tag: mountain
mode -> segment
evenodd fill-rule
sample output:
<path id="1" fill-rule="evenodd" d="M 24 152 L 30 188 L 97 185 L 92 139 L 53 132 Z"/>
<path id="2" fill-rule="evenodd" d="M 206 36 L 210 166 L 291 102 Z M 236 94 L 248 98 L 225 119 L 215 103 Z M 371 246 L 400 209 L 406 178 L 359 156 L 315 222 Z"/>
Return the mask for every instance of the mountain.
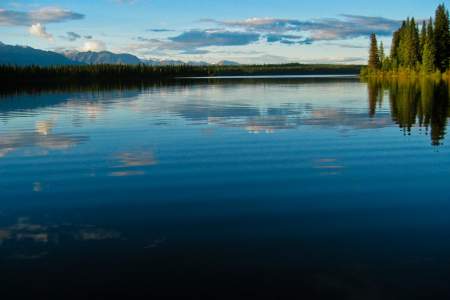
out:
<path id="1" fill-rule="evenodd" d="M 160 66 L 161 64 L 162 63 L 158 60 L 141 60 L 141 61 L 144 65 L 155 66 Z"/>
<path id="2" fill-rule="evenodd" d="M 185 62 L 178 60 L 158 60 L 144 59 L 140 62 L 146 65 L 155 66 L 161 66 L 178 65 L 182 65 L 186 64 Z"/>
<path id="3" fill-rule="evenodd" d="M 133 55 L 129 54 L 117 54 L 110 52 L 106 51 L 96 52 L 87 52 L 69 51 L 65 51 L 63 54 L 69 59 L 78 62 L 88 64 L 124 64 L 135 65 L 143 63 L 139 58 Z"/>
<path id="4" fill-rule="evenodd" d="M 179 60 L 141 60 L 142 63 L 148 65 L 153 66 L 157 66 L 182 65 L 201 66 L 206 66 L 210 65 L 209 63 L 202 61 L 190 61 L 186 62 Z"/>
<path id="5" fill-rule="evenodd" d="M 73 61 L 62 55 L 55 52 L 49 51 L 45 51 L 23 46 L 17 46 L 7 45 L 0 42 L 0 65 L 17 65 L 21 66 L 32 65 L 46 66 L 55 65 L 80 65 L 81 63 Z"/>
<path id="6" fill-rule="evenodd" d="M 209 63 L 202 61 L 191 61 L 187 62 L 187 65 L 196 66 L 206 66 L 210 65 Z"/>
<path id="7" fill-rule="evenodd" d="M 185 62 L 178 60 L 161 60 L 160 63 L 160 65 L 164 66 L 171 65 L 182 65 L 186 64 Z"/>
<path id="8" fill-rule="evenodd" d="M 179 60 L 169 60 L 141 59 L 131 54 L 124 53 L 118 54 L 106 51 L 98 52 L 90 52 L 68 51 L 61 53 L 36 49 L 30 47 L 6 45 L 0 42 L 0 65 L 18 65 L 22 66 L 31 65 L 47 66 L 56 65 L 73 65 L 96 64 L 127 64 L 132 65 L 143 64 L 153 66 L 183 65 L 202 66 L 207 66 L 211 64 L 203 61 L 192 61 L 186 62 Z M 232 66 L 240 65 L 238 62 L 223 60 L 215 65 Z"/>
<path id="9" fill-rule="evenodd" d="M 241 65 L 237 62 L 225 60 L 221 60 L 223 61 L 219 61 L 216 65 L 223 66 L 237 66 Z"/>

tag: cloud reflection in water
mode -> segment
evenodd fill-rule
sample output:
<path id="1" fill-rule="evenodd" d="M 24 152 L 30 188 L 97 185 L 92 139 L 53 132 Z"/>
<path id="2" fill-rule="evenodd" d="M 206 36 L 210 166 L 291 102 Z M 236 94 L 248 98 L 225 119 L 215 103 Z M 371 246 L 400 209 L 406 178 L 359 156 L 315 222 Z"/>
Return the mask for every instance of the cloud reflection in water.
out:
<path id="1" fill-rule="evenodd" d="M 113 167 L 114 171 L 110 172 L 109 175 L 115 177 L 121 177 L 134 176 L 145 175 L 145 170 L 140 169 L 147 167 L 155 165 L 159 162 L 154 158 L 154 153 L 151 151 L 139 151 L 135 152 L 122 152 L 115 155 L 114 158 L 117 161 Z"/>
<path id="2" fill-rule="evenodd" d="M 31 148 L 35 147 L 41 150 L 66 150 L 75 146 L 88 140 L 88 137 L 84 136 L 77 136 L 65 134 L 53 133 L 54 123 L 53 121 L 36 121 L 35 130 L 30 132 L 25 130 L 17 132 L 11 132 L 4 136 L 0 140 L 0 158 L 5 156 L 13 152 L 26 148 Z"/>
<path id="3" fill-rule="evenodd" d="M 70 243 L 74 241 L 87 242 L 97 241 L 122 240 L 122 234 L 118 231 L 101 228 L 92 225 L 54 224 L 47 224 L 47 225 L 32 223 L 27 217 L 20 217 L 15 224 L 0 229 L 0 250 L 4 258 L 7 257 L 15 259 L 38 259 L 46 255 L 51 247 L 65 247 L 61 243 Z"/>

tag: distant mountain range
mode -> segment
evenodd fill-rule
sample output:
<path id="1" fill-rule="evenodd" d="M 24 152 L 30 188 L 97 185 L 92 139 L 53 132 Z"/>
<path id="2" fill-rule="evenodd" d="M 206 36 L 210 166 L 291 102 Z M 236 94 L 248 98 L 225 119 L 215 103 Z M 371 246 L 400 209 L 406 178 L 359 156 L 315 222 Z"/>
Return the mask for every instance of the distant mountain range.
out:
<path id="1" fill-rule="evenodd" d="M 226 66 L 235 66 L 240 65 L 239 63 L 232 61 L 226 60 L 221 60 L 223 61 L 219 61 L 217 64 L 217 65 Z"/>
<path id="2" fill-rule="evenodd" d="M 73 61 L 85 64 L 124 64 L 135 65 L 143 63 L 139 58 L 133 55 L 129 54 L 115 54 L 111 52 L 104 51 L 100 52 L 88 52 L 68 51 L 61 53 L 67 58 Z"/>
<path id="3" fill-rule="evenodd" d="M 30 65 L 50 66 L 51 65 L 80 65 L 81 63 L 72 60 L 68 58 L 61 54 L 54 52 L 50 51 L 46 51 L 35 49 L 30 47 L 18 46 L 13 46 L 0 43 L 0 64 L 17 65 L 21 66 Z"/>
<path id="4" fill-rule="evenodd" d="M 57 65 L 75 65 L 98 64 L 127 64 L 132 65 L 143 64 L 155 66 L 174 65 L 185 65 L 206 66 L 211 64 L 203 61 L 193 61 L 185 62 L 178 60 L 147 60 L 141 59 L 131 54 L 124 53 L 118 54 L 106 51 L 98 52 L 89 52 L 65 51 L 61 53 L 50 51 L 45 51 L 29 47 L 7 45 L 0 42 L 0 65 L 17 65 L 21 66 L 32 65 L 46 66 Z M 230 61 L 221 61 L 216 65 L 239 65 L 239 63 Z"/>

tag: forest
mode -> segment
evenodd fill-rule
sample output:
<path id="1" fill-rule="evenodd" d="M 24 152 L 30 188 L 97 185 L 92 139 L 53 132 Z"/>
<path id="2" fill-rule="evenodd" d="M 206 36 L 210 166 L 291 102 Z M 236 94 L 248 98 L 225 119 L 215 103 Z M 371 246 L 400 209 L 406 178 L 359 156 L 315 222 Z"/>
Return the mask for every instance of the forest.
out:
<path id="1" fill-rule="evenodd" d="M 105 81 L 110 82 L 137 81 L 173 79 L 183 77 L 236 76 L 277 75 L 304 75 L 319 74 L 323 75 L 332 74 L 340 74 L 355 75 L 359 73 L 362 66 L 358 65 L 318 65 L 296 64 L 268 65 L 213 66 L 197 66 L 185 65 L 163 66 L 149 66 L 141 64 L 142 65 L 94 65 L 42 67 L 36 66 L 10 66 L 6 65 L 0 66 L 0 80 L 3 82 L 18 83 L 37 82 L 64 82 L 68 83 L 77 82 Z"/>
<path id="2" fill-rule="evenodd" d="M 368 67 L 362 69 L 361 74 L 363 77 L 372 76 L 430 76 L 441 77 L 442 73 L 448 79 L 450 72 L 450 26 L 449 13 L 444 4 L 440 4 L 436 10 L 434 19 L 430 18 L 429 20 L 417 21 L 413 18 L 408 18 L 404 21 L 399 29 L 393 34 L 390 54 L 386 54 L 383 43 L 378 41 L 376 34 L 372 34 L 370 38 L 370 45 Z"/>

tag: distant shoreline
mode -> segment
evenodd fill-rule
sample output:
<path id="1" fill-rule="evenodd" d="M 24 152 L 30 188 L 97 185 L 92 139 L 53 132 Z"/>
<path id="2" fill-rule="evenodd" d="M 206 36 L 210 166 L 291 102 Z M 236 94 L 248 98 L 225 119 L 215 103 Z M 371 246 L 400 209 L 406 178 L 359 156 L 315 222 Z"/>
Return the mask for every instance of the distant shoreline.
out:
<path id="1" fill-rule="evenodd" d="M 97 82 L 129 82 L 163 80 L 171 80 L 179 78 L 203 78 L 265 76 L 268 77 L 279 76 L 338 76 L 347 75 L 354 76 L 360 73 L 363 66 L 359 65 L 315 65 L 293 64 L 286 64 L 282 65 L 251 65 L 229 66 L 191 66 L 187 65 L 175 66 L 118 65 L 97 65 L 75 66 L 56 66 L 50 67 L 28 66 L 0 66 L 0 79 L 2 82 L 15 83 L 58 83 Z"/>
<path id="2" fill-rule="evenodd" d="M 361 76 L 358 74 L 321 74 L 299 75 L 278 75 L 275 74 L 271 75 L 252 75 L 244 76 L 240 75 L 230 76 L 207 76 L 201 77 L 203 76 L 197 77 L 178 77 L 175 79 L 233 79 L 281 79 L 285 78 L 288 79 L 315 78 L 358 78 Z"/>

